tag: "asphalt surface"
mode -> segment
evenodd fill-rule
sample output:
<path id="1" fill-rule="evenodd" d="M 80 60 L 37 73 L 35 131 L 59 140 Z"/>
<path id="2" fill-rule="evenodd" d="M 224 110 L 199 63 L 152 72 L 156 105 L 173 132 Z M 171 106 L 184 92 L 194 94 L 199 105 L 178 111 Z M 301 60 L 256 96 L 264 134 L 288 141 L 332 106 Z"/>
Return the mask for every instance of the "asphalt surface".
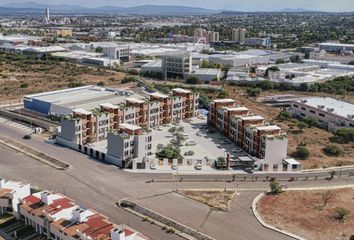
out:
<path id="1" fill-rule="evenodd" d="M 254 217 L 250 209 L 254 197 L 269 186 L 269 182 L 261 181 L 254 182 L 250 181 L 242 182 L 237 181 L 203 182 L 180 182 L 177 186 L 181 189 L 210 188 L 241 188 L 232 202 L 230 211 L 225 213 L 210 210 L 207 206 L 171 192 L 177 188 L 175 177 L 169 174 L 136 174 L 120 170 L 116 167 L 96 161 L 83 154 L 59 146 L 46 143 L 39 137 L 35 136 L 30 140 L 23 140 L 23 132 L 0 123 L 0 135 L 13 139 L 68 163 L 72 166 L 67 170 L 57 170 L 6 147 L 0 145 L 0 176 L 9 179 L 23 181 L 42 188 L 63 193 L 72 198 L 79 204 L 96 210 L 106 215 L 115 223 L 124 223 L 142 232 L 152 239 L 181 239 L 177 236 L 165 233 L 159 227 L 143 221 L 139 218 L 115 206 L 115 202 L 123 198 L 128 198 L 164 215 L 218 239 L 262 240 L 269 239 L 275 240 L 290 239 L 281 234 L 262 227 Z M 286 182 L 290 186 L 323 186 L 354 183 L 354 178 L 349 178 L 333 181 L 320 180 L 314 181 L 302 181 Z M 212 179 L 217 178 L 228 180 L 230 176 L 203 176 L 199 177 Z M 167 181 L 147 183 L 150 179 L 161 179 Z M 199 179 L 198 176 L 182 176 L 186 178 Z M 322 176 L 328 175 L 325 171 Z"/>

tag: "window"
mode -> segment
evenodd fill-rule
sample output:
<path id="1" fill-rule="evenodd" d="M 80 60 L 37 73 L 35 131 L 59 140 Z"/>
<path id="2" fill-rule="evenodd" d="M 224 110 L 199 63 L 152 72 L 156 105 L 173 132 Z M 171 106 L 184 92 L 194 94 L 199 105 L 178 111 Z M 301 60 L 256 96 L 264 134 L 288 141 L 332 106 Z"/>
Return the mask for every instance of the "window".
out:
<path id="1" fill-rule="evenodd" d="M 303 110 L 306 110 L 306 108 L 304 107 L 300 108 Z"/>
<path id="2" fill-rule="evenodd" d="M 310 110 L 311 113 L 315 114 L 316 112 L 314 110 Z"/>
<path id="3" fill-rule="evenodd" d="M 325 114 L 321 113 L 319 113 L 319 116 L 324 117 L 325 117 Z"/>
<path id="4" fill-rule="evenodd" d="M 292 105 L 296 108 L 298 108 L 298 105 L 296 104 Z"/>

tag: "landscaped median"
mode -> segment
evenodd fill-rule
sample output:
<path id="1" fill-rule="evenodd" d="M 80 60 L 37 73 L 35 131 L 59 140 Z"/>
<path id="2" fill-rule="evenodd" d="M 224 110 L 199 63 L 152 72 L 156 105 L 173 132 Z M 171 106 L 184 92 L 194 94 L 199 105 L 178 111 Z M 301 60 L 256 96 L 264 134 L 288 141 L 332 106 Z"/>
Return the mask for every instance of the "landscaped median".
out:
<path id="1" fill-rule="evenodd" d="M 70 167 L 70 165 L 62 161 L 40 152 L 26 146 L 20 143 L 10 139 L 4 137 L 0 137 L 0 144 L 2 144 L 6 146 L 24 154 L 32 158 L 50 166 L 59 170 L 64 170 Z"/>
<path id="2" fill-rule="evenodd" d="M 260 223 L 265 227 L 292 237 L 296 239 L 302 239 L 315 240 L 319 239 L 326 240 L 338 239 L 349 240 L 354 234 L 354 200 L 353 202 L 354 191 L 352 187 L 346 186 L 336 187 L 328 189 L 321 188 L 317 189 L 312 188 L 306 189 L 293 189 L 283 192 L 277 194 L 265 193 L 258 195 L 254 201 L 252 206 L 254 214 Z"/>

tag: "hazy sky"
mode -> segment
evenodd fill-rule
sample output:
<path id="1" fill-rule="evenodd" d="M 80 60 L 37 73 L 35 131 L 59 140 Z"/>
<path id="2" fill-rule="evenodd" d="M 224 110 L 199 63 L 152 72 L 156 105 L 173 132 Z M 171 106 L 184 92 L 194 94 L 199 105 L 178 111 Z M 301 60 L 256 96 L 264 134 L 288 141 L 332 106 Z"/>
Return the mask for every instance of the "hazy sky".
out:
<path id="1" fill-rule="evenodd" d="M 178 5 L 209 8 L 212 9 L 224 9 L 246 11 L 276 10 L 286 8 L 302 8 L 315 10 L 332 11 L 354 11 L 354 0 L 99 0 L 101 1 L 93 0 L 32 0 L 35 2 L 50 4 L 74 4 L 92 7 L 108 5 L 120 6 L 124 7 L 149 4 L 164 5 Z M 33 1 L 31 0 L 0 0 L 0 5 L 9 3 L 18 2 Z"/>

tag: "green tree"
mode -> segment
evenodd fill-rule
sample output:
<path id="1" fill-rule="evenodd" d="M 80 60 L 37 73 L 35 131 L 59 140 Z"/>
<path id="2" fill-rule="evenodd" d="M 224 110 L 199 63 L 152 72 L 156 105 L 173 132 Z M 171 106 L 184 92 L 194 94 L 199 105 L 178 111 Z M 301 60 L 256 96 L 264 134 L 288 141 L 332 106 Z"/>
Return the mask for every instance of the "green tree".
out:
<path id="1" fill-rule="evenodd" d="M 190 76 L 186 81 L 187 84 L 200 84 L 200 80 L 195 76 Z"/>
<path id="2" fill-rule="evenodd" d="M 248 88 L 246 91 L 246 92 L 249 97 L 258 97 L 260 95 L 261 91 L 261 89 L 259 88 Z"/>
<path id="3" fill-rule="evenodd" d="M 282 190 L 279 183 L 277 181 L 273 181 L 270 183 L 271 193 L 274 195 L 276 195 L 281 193 L 282 191 Z"/>
<path id="4" fill-rule="evenodd" d="M 354 128 L 338 128 L 340 129 L 336 129 L 333 134 L 334 134 L 334 139 L 336 142 L 343 143 L 347 143 L 354 142 Z"/>

